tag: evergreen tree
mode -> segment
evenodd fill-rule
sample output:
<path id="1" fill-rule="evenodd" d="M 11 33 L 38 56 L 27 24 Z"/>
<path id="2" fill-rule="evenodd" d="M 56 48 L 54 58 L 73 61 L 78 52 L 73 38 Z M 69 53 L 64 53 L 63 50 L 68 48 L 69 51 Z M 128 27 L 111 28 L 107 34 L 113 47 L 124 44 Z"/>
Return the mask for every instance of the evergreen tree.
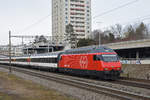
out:
<path id="1" fill-rule="evenodd" d="M 65 32 L 66 30 L 65 37 L 65 41 L 66 41 L 71 44 L 71 48 L 75 48 L 77 43 L 77 36 L 74 32 L 73 25 L 69 24 L 67 26 L 66 24 L 66 28 Z"/>
<path id="2" fill-rule="evenodd" d="M 47 40 L 44 36 L 44 35 L 39 36 L 41 37 L 37 36 L 35 37 L 34 42 L 35 43 L 43 42 L 46 43 L 47 41 Z"/>
<path id="3" fill-rule="evenodd" d="M 89 46 L 90 45 L 95 45 L 95 41 L 92 39 L 87 39 L 83 38 L 85 39 L 80 39 L 77 44 L 77 47 Z"/>
<path id="4" fill-rule="evenodd" d="M 135 33 L 136 31 L 136 39 L 143 39 L 145 37 L 146 27 L 144 23 L 143 22 L 137 27 Z"/>

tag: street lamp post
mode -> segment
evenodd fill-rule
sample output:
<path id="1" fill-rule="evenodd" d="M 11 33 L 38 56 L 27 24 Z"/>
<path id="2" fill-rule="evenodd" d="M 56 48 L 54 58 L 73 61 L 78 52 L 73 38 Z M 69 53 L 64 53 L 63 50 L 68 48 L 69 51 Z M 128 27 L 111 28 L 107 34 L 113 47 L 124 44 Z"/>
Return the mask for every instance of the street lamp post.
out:
<path id="1" fill-rule="evenodd" d="M 101 37 L 99 32 L 99 45 L 101 45 Z M 95 22 L 100 25 L 100 24 L 104 22 Z"/>
<path id="2" fill-rule="evenodd" d="M 101 44 L 101 37 L 99 32 L 99 47 Z"/>
<path id="3" fill-rule="evenodd" d="M 12 73 L 12 72 L 11 59 L 11 31 L 9 31 L 9 72 Z"/>

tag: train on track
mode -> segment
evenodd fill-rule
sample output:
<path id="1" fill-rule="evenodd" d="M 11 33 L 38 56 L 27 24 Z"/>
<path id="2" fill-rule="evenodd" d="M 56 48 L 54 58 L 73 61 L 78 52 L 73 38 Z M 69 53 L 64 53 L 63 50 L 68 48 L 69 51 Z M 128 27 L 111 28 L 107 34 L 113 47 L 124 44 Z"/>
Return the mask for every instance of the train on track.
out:
<path id="1" fill-rule="evenodd" d="M 35 68 L 46 69 L 52 71 L 59 72 L 70 73 L 80 75 L 94 76 L 98 77 L 102 79 L 118 79 L 119 76 L 122 71 L 121 66 L 121 62 L 120 64 L 119 58 L 116 53 L 111 49 L 104 46 L 101 46 L 97 47 L 89 47 L 91 48 L 86 47 L 74 49 L 64 50 L 66 51 L 54 52 L 46 54 L 39 54 L 27 56 L 17 57 L 12 57 L 11 60 L 11 64 L 13 65 L 25 67 L 30 67 Z M 9 64 L 9 58 L 7 57 L 5 58 L 0 58 L 0 63 L 3 64 Z"/>

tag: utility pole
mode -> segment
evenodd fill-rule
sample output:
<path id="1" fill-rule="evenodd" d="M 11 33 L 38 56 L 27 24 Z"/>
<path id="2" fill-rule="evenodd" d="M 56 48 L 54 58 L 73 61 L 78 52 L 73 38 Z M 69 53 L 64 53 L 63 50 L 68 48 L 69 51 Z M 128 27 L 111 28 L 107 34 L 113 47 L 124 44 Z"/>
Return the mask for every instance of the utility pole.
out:
<path id="1" fill-rule="evenodd" d="M 24 46 L 24 39 L 23 41 L 24 37 L 22 37 L 22 46 Z"/>
<path id="2" fill-rule="evenodd" d="M 11 31 L 9 31 L 9 72 L 12 73 L 12 72 L 11 59 Z"/>
<path id="3" fill-rule="evenodd" d="M 99 32 L 99 47 L 101 44 L 101 37 Z"/>
<path id="4" fill-rule="evenodd" d="M 101 44 L 101 34 L 99 32 L 99 47 Z M 97 22 L 95 23 L 100 24 L 97 26 L 101 26 L 99 25 L 102 23 L 104 22 Z"/>
<path id="5" fill-rule="evenodd" d="M 49 40 L 48 42 L 48 54 L 49 52 Z"/>

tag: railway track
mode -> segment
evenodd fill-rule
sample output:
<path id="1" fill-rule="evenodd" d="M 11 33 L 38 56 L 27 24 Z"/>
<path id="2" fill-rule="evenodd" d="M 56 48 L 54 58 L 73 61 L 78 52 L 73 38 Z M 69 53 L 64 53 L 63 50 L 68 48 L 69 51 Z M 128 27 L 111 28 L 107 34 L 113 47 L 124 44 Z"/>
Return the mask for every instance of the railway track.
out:
<path id="1" fill-rule="evenodd" d="M 120 77 L 120 80 L 114 81 L 109 81 L 114 84 L 118 84 L 128 86 L 141 88 L 146 89 L 150 89 L 150 80 L 138 79 L 132 78 Z M 93 83 L 93 81 L 100 81 L 98 79 L 94 79 L 87 77 L 82 77 L 84 78 L 79 77 L 71 76 L 73 77 L 66 75 L 64 76 L 67 78 L 68 78 L 80 81 L 88 82 Z M 57 75 L 58 77 L 58 74 L 55 74 L 55 77 Z M 85 80 L 85 78 L 87 79 L 89 80 Z M 63 75 L 65 74 L 60 74 Z M 105 82 L 104 79 L 103 81 Z M 101 84 L 96 84 L 99 85 Z M 39 68 L 38 70 L 40 70 Z M 107 80 L 106 82 L 108 82 Z M 90 80 L 92 81 L 89 81 Z"/>
<path id="2" fill-rule="evenodd" d="M 73 86 L 79 88 L 83 89 L 97 93 L 104 94 L 110 96 L 116 97 L 122 100 L 150 100 L 150 96 L 142 95 L 134 93 L 121 90 L 105 86 L 102 86 L 94 83 L 88 82 L 84 80 L 80 79 L 66 78 L 60 76 L 62 75 L 57 75 L 57 76 L 46 74 L 46 75 L 41 73 L 40 71 L 40 73 L 36 71 L 32 71 L 24 69 L 14 67 L 13 70 L 19 72 L 30 75 L 44 79 L 54 81 L 65 84 Z M 9 67 L 3 66 L 4 68 L 8 68 Z"/>
<path id="3" fill-rule="evenodd" d="M 118 80 L 111 83 L 126 85 L 127 86 L 137 87 L 140 88 L 149 89 L 150 91 L 150 80 L 137 79 L 131 78 L 133 79 L 129 78 L 121 78 L 121 80 Z"/>

